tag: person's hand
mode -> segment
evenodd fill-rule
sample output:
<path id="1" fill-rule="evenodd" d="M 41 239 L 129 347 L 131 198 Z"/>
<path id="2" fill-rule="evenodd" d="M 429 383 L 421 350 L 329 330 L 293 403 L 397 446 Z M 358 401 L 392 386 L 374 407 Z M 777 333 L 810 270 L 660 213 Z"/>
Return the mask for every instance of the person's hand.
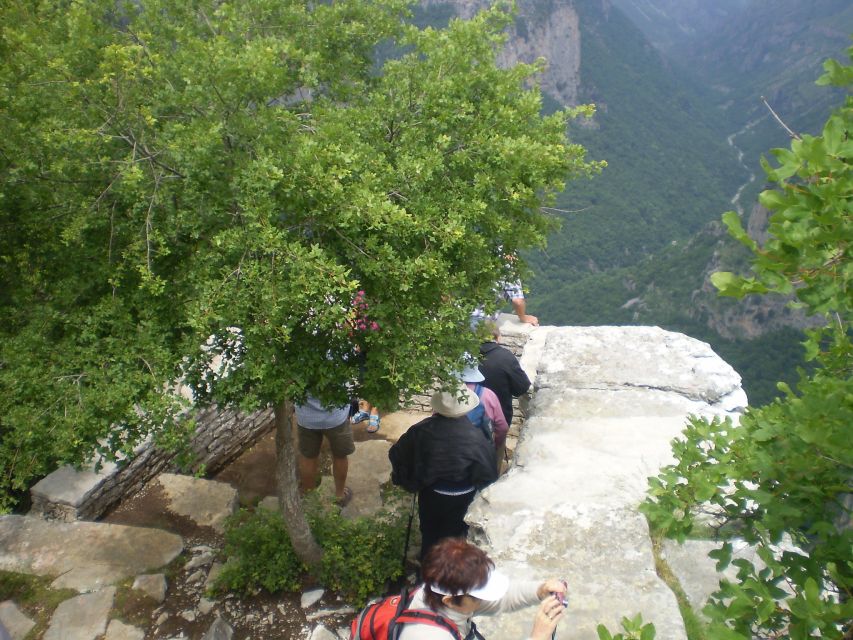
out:
<path id="1" fill-rule="evenodd" d="M 550 640 L 551 636 L 562 617 L 565 610 L 563 606 L 556 597 L 549 595 L 542 602 L 537 610 L 529 640 Z"/>
<path id="2" fill-rule="evenodd" d="M 562 579 L 554 578 L 549 578 L 539 585 L 537 589 L 537 596 L 539 600 L 543 600 L 553 593 L 563 594 L 562 595 L 565 600 L 567 594 L 567 585 Z"/>

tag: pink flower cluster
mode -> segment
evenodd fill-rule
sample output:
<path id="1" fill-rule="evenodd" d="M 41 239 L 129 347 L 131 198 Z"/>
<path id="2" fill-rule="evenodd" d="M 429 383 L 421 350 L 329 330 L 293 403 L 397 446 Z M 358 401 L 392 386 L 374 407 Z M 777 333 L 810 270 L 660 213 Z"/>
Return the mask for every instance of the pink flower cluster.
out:
<path id="1" fill-rule="evenodd" d="M 365 298 L 365 291 L 359 290 L 356 294 L 353 300 L 354 317 L 352 322 L 354 329 L 361 331 L 375 331 L 379 329 L 379 323 L 369 320 L 367 312 L 368 310 L 368 305 Z"/>

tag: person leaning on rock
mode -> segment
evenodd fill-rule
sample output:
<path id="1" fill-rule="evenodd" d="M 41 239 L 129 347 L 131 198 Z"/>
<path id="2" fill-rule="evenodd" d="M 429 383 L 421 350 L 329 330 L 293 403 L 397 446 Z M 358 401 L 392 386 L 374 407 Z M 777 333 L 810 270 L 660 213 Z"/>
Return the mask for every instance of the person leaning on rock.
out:
<path id="1" fill-rule="evenodd" d="M 528 640 L 550 640 L 557 625 L 562 618 L 565 610 L 555 593 L 565 602 L 567 585 L 559 579 L 540 581 L 513 581 L 496 569 L 492 560 L 480 549 L 459 538 L 447 538 L 434 545 L 424 559 L 421 573 L 424 583 L 415 591 L 409 609 L 432 611 L 455 624 L 462 638 L 482 639 L 473 620 L 473 616 L 490 616 L 539 604 Z M 404 626 L 397 640 L 447 640 L 452 637 L 449 631 L 437 626 L 413 623 Z"/>
<path id="2" fill-rule="evenodd" d="M 465 415 L 479 404 L 478 397 L 457 381 L 457 386 L 450 391 L 437 391 L 430 401 L 435 414 L 413 425 L 388 451 L 392 467 L 392 482 L 411 492 L 418 492 L 420 530 L 422 536 L 421 559 L 431 546 L 445 537 L 465 537 L 468 528 L 463 518 L 477 491 L 497 480 L 494 447 Z"/>

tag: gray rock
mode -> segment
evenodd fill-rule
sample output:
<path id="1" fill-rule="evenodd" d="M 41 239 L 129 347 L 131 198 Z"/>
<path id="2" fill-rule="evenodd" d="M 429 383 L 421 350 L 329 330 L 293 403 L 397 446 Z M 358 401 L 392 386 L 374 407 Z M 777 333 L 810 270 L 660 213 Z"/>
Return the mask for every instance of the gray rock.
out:
<path id="1" fill-rule="evenodd" d="M 210 553 L 214 550 L 210 546 L 206 545 L 197 545 L 190 549 L 191 553 L 198 554 Z"/>
<path id="2" fill-rule="evenodd" d="M 17 606 L 13 601 L 5 601 L 0 604 L 0 622 L 5 628 L 13 640 L 22 640 L 29 632 L 36 623 L 25 615 Z"/>
<path id="3" fill-rule="evenodd" d="M 109 614 L 113 604 L 116 588 L 110 586 L 100 591 L 80 595 L 60 603 L 53 615 L 49 626 L 42 640 L 93 640 L 105 633 Z"/>
<path id="4" fill-rule="evenodd" d="M 356 443 L 356 450 L 349 458 L 349 469 L 347 479 L 347 484 L 353 492 L 353 499 L 342 511 L 342 515 L 349 518 L 368 517 L 378 512 L 383 506 L 380 490 L 380 485 L 388 481 L 391 471 L 388 453 L 391 443 L 386 440 L 375 439 Z M 334 483 L 330 482 L 326 485 L 331 489 Z"/>
<path id="5" fill-rule="evenodd" d="M 161 625 L 169 619 L 169 614 L 165 612 L 162 612 L 157 618 L 155 622 L 155 626 L 159 626 Z"/>
<path id="6" fill-rule="evenodd" d="M 181 617 L 190 622 L 195 621 L 197 616 L 196 612 L 191 610 L 187 610 L 180 613 Z"/>
<path id="7" fill-rule="evenodd" d="M 161 473 L 156 480 L 163 487 L 168 503 L 167 509 L 179 515 L 185 516 L 202 526 L 208 526 L 219 532 L 224 532 L 224 520 L 235 511 L 238 503 L 236 489 L 226 483 L 170 473 Z"/>
<path id="8" fill-rule="evenodd" d="M 80 508 L 89 496 L 102 486 L 107 476 L 103 473 L 97 473 L 92 470 L 78 470 L 71 466 L 64 465 L 38 482 L 31 489 L 32 501 L 45 501 L 67 505 L 75 510 Z"/>
<path id="9" fill-rule="evenodd" d="M 277 496 L 267 496 L 261 500 L 258 505 L 259 508 L 263 508 L 271 511 L 278 512 L 280 509 L 278 500 Z"/>
<path id="10" fill-rule="evenodd" d="M 687 540 L 682 544 L 669 540 L 664 540 L 662 546 L 662 557 L 679 581 L 687 596 L 694 611 L 700 614 L 710 595 L 718 590 L 720 581 L 725 579 L 731 582 L 737 582 L 738 567 L 731 564 L 722 572 L 716 571 L 716 561 L 708 556 L 709 552 L 721 548 L 723 543 L 706 540 Z M 756 547 L 750 545 L 741 539 L 730 540 L 732 547 L 732 560 L 745 559 L 752 563 L 759 571 L 767 566 L 758 555 Z M 785 551 L 795 553 L 805 554 L 802 550 L 795 547 L 787 535 L 779 547 L 775 548 L 775 553 L 780 554 Z M 779 587 L 791 593 L 790 588 L 783 581 Z"/>
<path id="11" fill-rule="evenodd" d="M 321 624 L 316 626 L 312 631 L 309 637 L 309 640 L 338 640 L 338 636 L 334 633 Z"/>
<path id="12" fill-rule="evenodd" d="M 223 564 L 218 562 L 214 562 L 208 572 L 206 579 L 205 578 L 204 591 L 212 589 L 214 582 L 221 572 L 224 566 Z"/>
<path id="13" fill-rule="evenodd" d="M 355 608 L 348 606 L 333 609 L 329 608 L 321 609 L 315 612 L 306 614 L 306 619 L 310 622 L 316 621 L 316 620 L 336 615 L 348 615 L 356 613 Z"/>
<path id="14" fill-rule="evenodd" d="M 217 617 L 205 634 L 202 640 L 231 640 L 233 634 L 233 630 L 229 624 L 221 617 Z"/>
<path id="15" fill-rule="evenodd" d="M 38 575 L 60 575 L 51 585 L 55 588 L 71 588 L 80 591 L 90 591 L 167 564 L 183 550 L 183 543 L 180 536 L 154 529 L 82 521 L 69 523 L 50 521 L 28 516 L 6 515 L 0 517 L 0 569 Z"/>
<path id="16" fill-rule="evenodd" d="M 563 327 L 526 329 L 530 336 L 521 363 L 535 381 L 536 390 L 520 438 L 513 467 L 499 481 L 479 494 L 465 518 L 472 525 L 469 537 L 487 551 L 503 570 L 517 578 L 565 577 L 569 586 L 569 621 L 556 632 L 564 640 L 594 638 L 599 622 L 614 630 L 620 628 L 620 618 L 638 613 L 656 626 L 658 638 L 681 640 L 687 637 L 674 595 L 656 575 L 647 523 L 636 507 L 645 496 L 646 478 L 672 459 L 670 441 L 682 432 L 688 414 L 733 416 L 745 403 L 739 376 L 704 343 L 652 327 Z M 534 610 L 530 609 L 493 618 L 484 617 L 478 625 L 489 640 L 510 640 L 528 634 Z"/>
<path id="17" fill-rule="evenodd" d="M 214 557 L 212 551 L 206 551 L 194 557 L 185 564 L 184 570 L 188 571 L 200 567 L 206 566 L 212 563 Z"/>
<path id="18" fill-rule="evenodd" d="M 187 579 L 187 583 L 197 583 L 201 582 L 205 580 L 207 576 L 206 572 L 202 570 L 198 570 L 190 575 Z"/>
<path id="19" fill-rule="evenodd" d="M 206 615 L 211 612 L 216 605 L 215 601 L 202 597 L 197 605 L 198 611 L 201 615 Z"/>
<path id="20" fill-rule="evenodd" d="M 325 590 L 321 588 L 317 588 L 303 593 L 301 597 L 300 604 L 303 609 L 311 607 L 319 601 L 323 597 Z"/>
<path id="21" fill-rule="evenodd" d="M 122 623 L 121 621 L 114 619 L 109 622 L 104 640 L 143 640 L 145 635 L 145 631 L 136 627 Z"/>
<path id="22" fill-rule="evenodd" d="M 131 588 L 140 591 L 157 602 L 162 603 L 165 599 L 167 588 L 167 582 L 164 574 L 160 573 L 156 574 L 145 574 L 136 577 Z"/>

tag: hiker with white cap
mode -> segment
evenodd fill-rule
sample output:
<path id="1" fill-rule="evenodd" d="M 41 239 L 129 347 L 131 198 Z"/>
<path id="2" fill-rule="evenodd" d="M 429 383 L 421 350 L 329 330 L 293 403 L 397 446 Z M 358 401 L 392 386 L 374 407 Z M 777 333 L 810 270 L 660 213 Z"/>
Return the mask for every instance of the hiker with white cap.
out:
<path id="1" fill-rule="evenodd" d="M 448 538 L 433 546 L 422 563 L 421 574 L 424 583 L 414 594 L 409 609 L 432 611 L 456 626 L 460 638 L 482 639 L 472 618 L 476 616 L 500 614 L 539 604 L 528 640 L 549 640 L 564 613 L 567 587 L 563 580 L 553 579 L 542 581 L 513 581 L 496 569 L 493 562 L 482 550 L 459 538 Z M 452 632 L 435 625 L 406 624 L 397 640 L 447 640 L 453 636 Z"/>
<path id="2" fill-rule="evenodd" d="M 496 463 L 499 469 L 504 456 L 506 438 L 509 426 L 503 413 L 499 399 L 493 391 L 483 385 L 485 378 L 475 362 L 465 367 L 460 376 L 461 380 L 466 384 L 467 388 L 476 394 L 480 402 L 479 406 L 467 414 L 475 427 L 492 431 L 489 440 L 493 442 L 496 452 Z M 485 416 L 489 424 L 488 426 L 483 425 Z"/>
<path id="3" fill-rule="evenodd" d="M 399 438 L 388 452 L 392 467 L 391 482 L 409 491 L 418 493 L 420 530 L 422 539 L 421 554 L 422 559 L 433 544 L 446 537 L 465 537 L 468 528 L 463 518 L 477 491 L 497 480 L 494 446 L 473 426 L 466 414 L 479 404 L 478 397 L 459 382 L 449 391 L 435 391 L 430 403 L 435 413 L 414 425 Z"/>

